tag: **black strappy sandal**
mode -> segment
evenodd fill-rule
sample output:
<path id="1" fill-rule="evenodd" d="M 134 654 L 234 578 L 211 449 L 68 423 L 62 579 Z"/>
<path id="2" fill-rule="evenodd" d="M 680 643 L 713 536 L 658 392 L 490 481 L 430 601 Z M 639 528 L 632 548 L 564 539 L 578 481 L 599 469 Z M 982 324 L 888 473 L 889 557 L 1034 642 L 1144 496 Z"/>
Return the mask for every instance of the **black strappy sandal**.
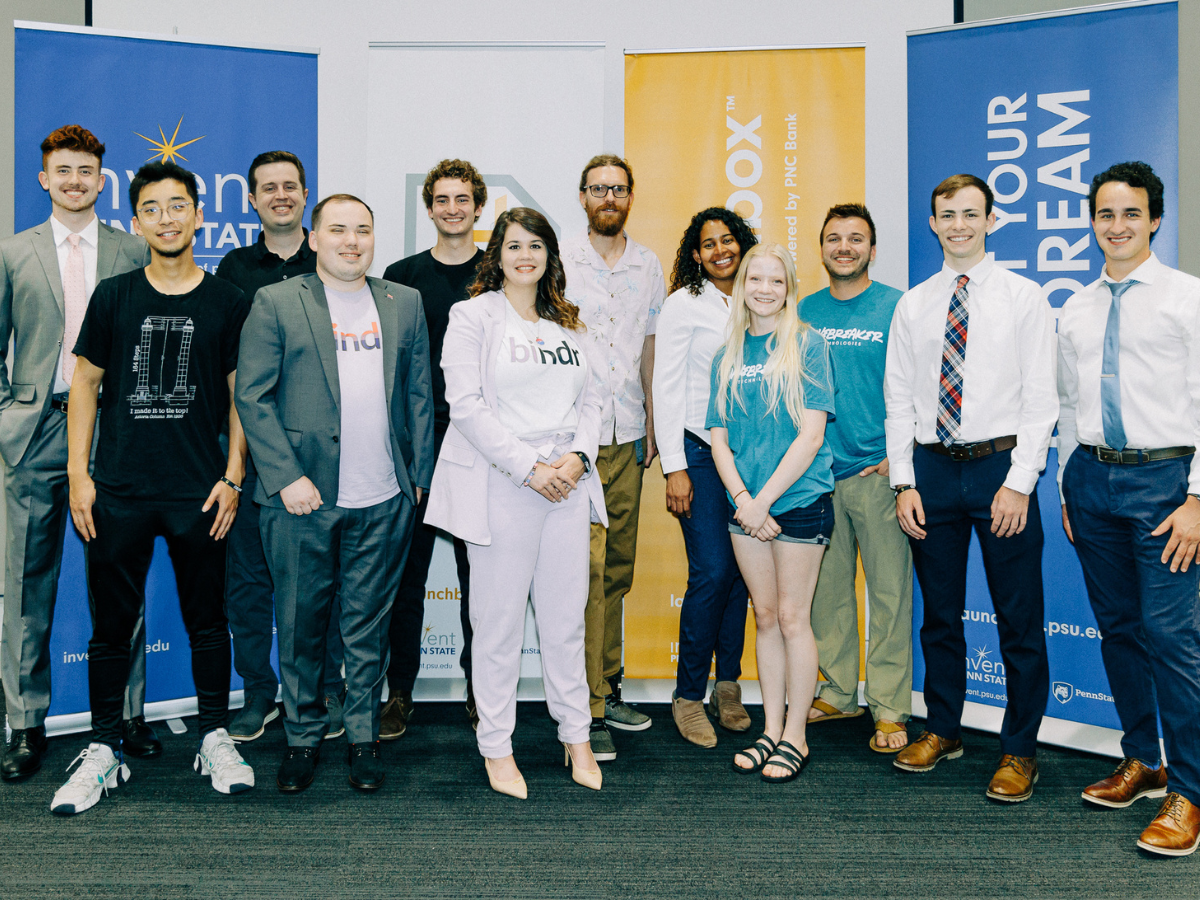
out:
<path id="1" fill-rule="evenodd" d="M 750 747 L 735 753 L 735 759 L 732 763 L 733 770 L 742 774 L 749 774 L 759 772 L 776 749 L 776 743 L 764 733 Z M 745 768 L 737 765 L 736 760 L 737 756 L 743 756 L 754 764 L 752 768 Z"/>
<path id="2" fill-rule="evenodd" d="M 783 776 L 773 776 L 761 775 L 762 780 L 771 783 L 784 783 L 792 781 L 799 776 L 808 763 L 811 756 L 803 756 L 794 745 L 786 741 L 780 741 L 773 752 L 763 763 L 760 769 L 768 765 L 778 766 L 787 770 L 787 774 Z"/>

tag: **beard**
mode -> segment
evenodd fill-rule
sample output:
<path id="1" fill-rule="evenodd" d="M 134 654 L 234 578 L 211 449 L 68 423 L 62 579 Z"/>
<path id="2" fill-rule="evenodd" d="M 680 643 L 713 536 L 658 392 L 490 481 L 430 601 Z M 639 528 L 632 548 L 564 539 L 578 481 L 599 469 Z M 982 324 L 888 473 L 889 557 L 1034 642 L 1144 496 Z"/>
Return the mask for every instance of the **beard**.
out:
<path id="1" fill-rule="evenodd" d="M 615 207 L 588 208 L 588 220 L 590 229 L 597 234 L 607 237 L 612 237 L 620 234 L 624 228 L 629 212 L 628 208 L 622 209 Z"/>

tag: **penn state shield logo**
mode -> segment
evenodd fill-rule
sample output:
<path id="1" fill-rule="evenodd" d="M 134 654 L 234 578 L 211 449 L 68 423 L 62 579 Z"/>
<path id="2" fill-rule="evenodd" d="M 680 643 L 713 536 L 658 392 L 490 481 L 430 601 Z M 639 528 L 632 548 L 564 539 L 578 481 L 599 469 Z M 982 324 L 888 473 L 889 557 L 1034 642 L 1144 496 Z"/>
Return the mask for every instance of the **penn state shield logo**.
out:
<path id="1" fill-rule="evenodd" d="M 1074 687 L 1069 683 L 1058 681 L 1052 683 L 1052 695 L 1060 704 L 1065 704 L 1071 700 L 1074 694 Z"/>

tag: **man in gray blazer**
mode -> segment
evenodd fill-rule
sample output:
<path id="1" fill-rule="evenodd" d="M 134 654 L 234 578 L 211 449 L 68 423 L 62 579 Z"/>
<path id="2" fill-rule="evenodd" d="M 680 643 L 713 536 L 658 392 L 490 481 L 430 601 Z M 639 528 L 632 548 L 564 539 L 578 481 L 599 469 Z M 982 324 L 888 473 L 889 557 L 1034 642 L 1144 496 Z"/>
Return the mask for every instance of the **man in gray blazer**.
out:
<path id="1" fill-rule="evenodd" d="M 312 782 L 329 719 L 323 696 L 326 631 L 335 594 L 339 600 L 347 689 L 343 719 L 350 747 L 350 785 L 361 790 L 376 790 L 383 781 L 378 738 L 381 694 L 386 670 L 390 612 L 408 551 L 415 509 L 430 482 L 433 468 L 433 411 L 428 336 L 418 291 L 366 276 L 374 251 L 373 214 L 366 204 L 351 195 L 335 194 L 313 208 L 310 244 L 317 256 L 317 272 L 260 289 L 242 332 L 235 400 L 260 477 L 254 498 L 261 506 L 261 535 L 274 582 L 287 752 L 276 779 L 281 792 L 301 791 Z"/>
<path id="2" fill-rule="evenodd" d="M 3 641 L 0 650 L 0 667 L 12 736 L 0 767 L 0 778 L 19 781 L 38 771 L 46 746 L 44 722 L 51 700 L 50 639 L 68 508 L 66 411 L 75 358 L 71 352 L 91 294 L 99 280 L 146 266 L 148 250 L 142 239 L 100 223 L 93 208 L 106 180 L 100 169 L 105 146 L 80 125 L 67 125 L 50 134 L 41 145 L 43 169 L 37 177 L 52 201 L 52 215 L 47 221 L 0 242 L 0 451 L 4 462 L 7 523 L 5 566 Z M 133 756 L 153 756 L 161 752 L 161 744 L 142 716 L 145 684 L 145 624 L 140 619 L 131 648 L 131 671 L 126 697 L 124 749 Z"/>

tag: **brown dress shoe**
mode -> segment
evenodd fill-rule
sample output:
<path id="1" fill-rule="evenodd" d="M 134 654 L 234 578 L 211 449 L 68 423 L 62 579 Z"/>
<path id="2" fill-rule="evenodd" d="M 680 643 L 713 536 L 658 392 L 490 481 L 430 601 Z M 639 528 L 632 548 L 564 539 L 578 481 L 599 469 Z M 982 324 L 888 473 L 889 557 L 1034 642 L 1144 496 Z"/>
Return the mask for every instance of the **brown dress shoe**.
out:
<path id="1" fill-rule="evenodd" d="M 1006 802 L 1019 802 L 1029 799 L 1032 795 L 1034 786 L 1038 779 L 1038 765 L 1035 757 L 1020 757 L 1009 754 L 1004 754 L 999 765 L 986 791 L 986 796 L 991 799 Z"/>
<path id="2" fill-rule="evenodd" d="M 1111 808 L 1126 808 L 1142 797 L 1162 797 L 1166 796 L 1167 770 L 1164 764 L 1155 769 L 1151 769 L 1135 758 L 1124 758 L 1109 777 L 1087 787 L 1082 793 L 1082 798 L 1090 803 Z"/>
<path id="3" fill-rule="evenodd" d="M 383 741 L 397 740 L 405 734 L 408 722 L 413 710 L 412 693 L 398 690 L 392 692 L 382 711 L 380 720 L 379 739 Z"/>
<path id="4" fill-rule="evenodd" d="M 690 742 L 704 748 L 716 747 L 717 741 L 715 732 L 704 711 L 703 701 L 697 700 L 690 700 L 673 696 L 672 703 L 673 718 L 681 735 Z"/>
<path id="5" fill-rule="evenodd" d="M 1200 809 L 1176 792 L 1168 793 L 1157 816 L 1142 834 L 1137 843 L 1140 848 L 1156 854 L 1171 856 L 1186 856 L 1194 852 L 1200 844 Z"/>
<path id="6" fill-rule="evenodd" d="M 953 759 L 963 756 L 963 747 L 961 739 L 948 740 L 925 730 L 919 738 L 901 751 L 893 762 L 894 766 L 905 771 L 924 772 L 932 770 L 941 759 Z"/>
<path id="7" fill-rule="evenodd" d="M 708 714 L 716 718 L 720 727 L 733 732 L 745 732 L 751 728 L 751 719 L 742 702 L 740 685 L 736 682 L 728 681 L 717 681 L 710 695 L 708 705 Z"/>

